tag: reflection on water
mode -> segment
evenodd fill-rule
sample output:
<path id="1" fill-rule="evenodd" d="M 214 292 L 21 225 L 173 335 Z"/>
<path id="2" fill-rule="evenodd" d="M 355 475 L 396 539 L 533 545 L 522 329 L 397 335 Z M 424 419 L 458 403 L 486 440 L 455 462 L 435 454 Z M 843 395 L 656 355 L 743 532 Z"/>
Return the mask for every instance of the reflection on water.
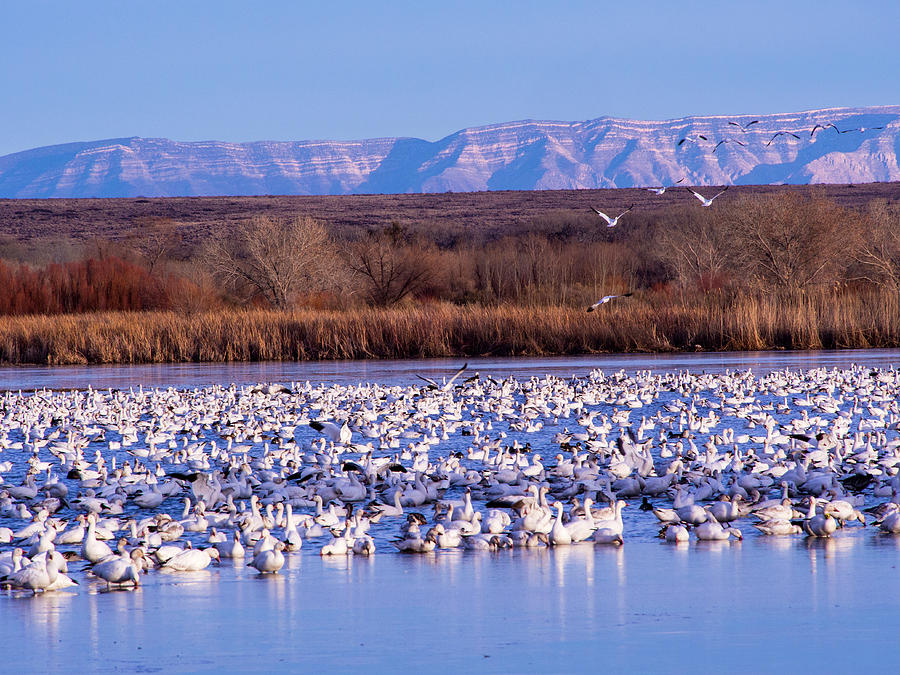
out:
<path id="1" fill-rule="evenodd" d="M 42 672 L 83 668 L 91 670 L 274 670 L 343 670 L 476 669 L 480 672 L 563 672 L 583 670 L 713 670 L 857 671 L 882 665 L 877 648 L 841 649 L 828 625 L 854 626 L 854 636 L 869 646 L 894 637 L 900 627 L 900 575 L 894 574 L 900 555 L 900 538 L 851 527 L 829 539 L 748 536 L 745 541 L 699 542 L 671 545 L 655 539 L 656 522 L 619 547 L 590 545 L 481 552 L 454 550 L 421 555 L 389 554 L 390 544 L 378 537 L 379 553 L 373 557 L 318 557 L 316 541 L 290 556 L 279 575 L 259 575 L 242 560 L 226 561 L 196 573 L 160 572 L 145 576 L 140 587 L 107 592 L 104 582 L 91 579 L 79 590 L 37 596 L 9 592 L 0 611 L 0 636 L 18 648 L 5 653 L 4 672 Z M 217 383 L 301 380 L 409 382 L 416 372 L 446 371 L 448 361 L 312 364 L 234 364 L 52 369 L 44 368 L 0 368 L 0 388 L 71 387 L 192 386 Z M 899 351 L 774 354 L 643 355 L 554 359 L 483 359 L 470 361 L 470 369 L 497 374 L 582 374 L 593 368 L 724 370 L 845 365 L 863 358 L 873 366 L 898 359 Z"/>
<path id="2" fill-rule="evenodd" d="M 418 360 L 226 363 L 71 366 L 20 366 L 0 368 L 0 390 L 71 389 L 102 388 L 127 389 L 138 386 L 187 388 L 216 384 L 305 381 L 344 384 L 372 381 L 388 384 L 416 382 L 416 374 L 440 376 L 459 365 L 459 359 L 424 359 Z M 879 349 L 790 352 L 730 352 L 667 354 L 620 354 L 573 357 L 513 358 L 473 358 L 468 360 L 470 371 L 504 377 L 511 374 L 519 376 L 552 374 L 563 377 L 586 374 L 593 369 L 636 371 L 646 369 L 657 371 L 723 372 L 728 369 L 753 369 L 757 375 L 774 370 L 845 367 L 862 362 L 872 366 L 888 366 L 900 359 L 900 350 Z"/>
<path id="3" fill-rule="evenodd" d="M 854 661 L 830 647 L 827 634 L 796 644 L 796 631 L 836 619 L 858 627 L 861 638 L 876 639 L 900 630 L 900 578 L 880 573 L 898 563 L 897 539 L 871 535 L 838 536 L 829 540 L 760 538 L 742 542 L 707 542 L 680 548 L 655 542 L 491 552 L 441 551 L 426 555 L 326 558 L 291 556 L 281 574 L 260 576 L 237 561 L 201 572 L 146 575 L 146 585 L 129 592 L 56 593 L 33 598 L 20 594 L 4 603 L 0 624 L 4 637 L 23 647 L 11 655 L 8 673 L 93 663 L 111 670 L 158 667 L 191 670 L 248 663 L 248 653 L 263 655 L 258 671 L 279 662 L 296 669 L 406 668 L 477 667 L 479 671 L 554 672 L 574 669 L 565 658 L 589 649 L 591 669 L 679 670 L 672 655 L 685 655 L 687 637 L 705 656 L 692 670 L 711 670 L 717 658 L 731 670 L 791 669 L 820 668 L 832 671 L 877 662 L 875 650 L 854 650 Z M 734 650 L 755 647 L 753 660 L 735 663 Z M 726 640 L 709 641 L 706 636 L 720 633 L 723 620 L 732 626 Z M 729 618 L 739 611 L 742 630 Z M 590 651 L 599 640 L 605 647 Z M 870 586 L 878 578 L 878 593 Z"/>

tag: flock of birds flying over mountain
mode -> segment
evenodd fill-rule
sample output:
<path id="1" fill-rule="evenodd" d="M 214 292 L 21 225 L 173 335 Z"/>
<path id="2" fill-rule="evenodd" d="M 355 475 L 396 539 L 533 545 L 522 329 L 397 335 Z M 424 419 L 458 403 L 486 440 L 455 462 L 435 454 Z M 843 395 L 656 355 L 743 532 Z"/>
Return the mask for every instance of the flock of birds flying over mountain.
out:
<path id="1" fill-rule="evenodd" d="M 176 389 L 7 392 L 0 397 L 0 587 L 32 594 L 89 584 L 99 589 L 138 586 L 148 573 L 196 572 L 212 565 L 249 565 L 262 575 L 279 573 L 289 555 L 370 556 L 381 550 L 434 555 L 441 549 L 499 550 L 584 545 L 622 546 L 629 538 L 660 538 L 673 544 L 738 542 L 748 536 L 827 538 L 855 527 L 876 537 L 900 535 L 900 371 L 855 367 L 843 370 L 779 371 L 758 378 L 748 371 L 721 374 L 593 372 L 572 379 L 465 376 L 465 365 L 446 381 L 420 377 L 424 384 L 315 385 L 306 383 Z"/>
<path id="2" fill-rule="evenodd" d="M 681 147 L 685 144 L 711 144 L 713 153 L 717 152 L 720 146 L 730 143 L 745 147 L 748 143 L 736 138 L 726 138 L 713 142 L 707 136 L 700 134 L 684 136 L 676 143 L 676 147 Z M 823 124 L 814 124 L 809 133 L 809 138 L 813 139 L 817 132 L 821 132 L 831 129 L 837 134 L 858 133 L 884 129 L 884 126 L 859 127 L 853 128 L 839 129 L 837 125 L 831 122 Z M 590 209 L 606 223 L 607 228 L 613 228 L 620 224 L 620 219 L 635 208 L 633 204 L 613 218 L 592 205 Z M 692 188 L 684 187 L 705 207 L 711 207 L 714 201 L 728 190 L 728 185 L 711 197 L 707 198 Z M 755 119 L 748 122 L 729 121 L 727 125 L 736 127 L 745 134 L 753 130 L 754 125 L 760 124 L 760 120 Z M 663 195 L 668 190 L 684 182 L 688 177 L 684 176 L 670 185 L 647 188 L 647 190 L 658 195 Z M 801 136 L 793 132 L 781 130 L 774 133 L 764 144 L 767 147 L 780 137 L 788 136 L 800 141 Z M 606 295 L 601 301 L 590 306 L 587 311 L 594 311 L 598 306 L 618 297 L 630 297 L 633 293 L 627 293 L 616 295 Z"/>

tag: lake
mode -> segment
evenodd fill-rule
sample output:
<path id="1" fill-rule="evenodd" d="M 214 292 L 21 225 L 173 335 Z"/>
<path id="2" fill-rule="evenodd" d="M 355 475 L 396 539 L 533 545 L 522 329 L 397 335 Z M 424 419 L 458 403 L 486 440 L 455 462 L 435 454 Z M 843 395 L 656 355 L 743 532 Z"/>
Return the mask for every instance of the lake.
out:
<path id="1" fill-rule="evenodd" d="M 372 558 L 321 559 L 316 542 L 306 542 L 277 576 L 260 577 L 250 568 L 227 561 L 200 573 L 153 573 L 144 575 L 140 589 L 106 592 L 104 583 L 82 574 L 83 562 L 70 562 L 70 574 L 83 582 L 76 590 L 33 596 L 7 592 L 0 599 L 0 623 L 6 672 L 41 672 L 80 669 L 92 672 L 225 671 L 347 671 L 365 668 L 377 673 L 421 668 L 444 672 L 468 669 L 490 673 L 632 671 L 643 672 L 896 671 L 893 639 L 900 628 L 900 538 L 879 534 L 875 528 L 848 527 L 829 539 L 762 537 L 745 526 L 745 540 L 668 545 L 654 537 L 658 525 L 652 515 L 628 508 L 625 546 L 576 545 L 549 549 L 516 549 L 487 552 L 453 550 L 413 556 L 390 552 L 386 533 L 375 532 L 379 550 Z M 0 369 L 0 390 L 160 387 L 188 388 L 229 383 L 298 382 L 416 384 L 416 373 L 437 378 L 451 374 L 459 364 L 452 360 L 322 363 L 208 364 Z M 752 368 L 755 373 L 860 364 L 887 368 L 900 360 L 898 350 L 836 352 L 642 355 L 538 359 L 471 359 L 468 371 L 496 377 L 583 376 L 594 369 L 711 372 Z"/>

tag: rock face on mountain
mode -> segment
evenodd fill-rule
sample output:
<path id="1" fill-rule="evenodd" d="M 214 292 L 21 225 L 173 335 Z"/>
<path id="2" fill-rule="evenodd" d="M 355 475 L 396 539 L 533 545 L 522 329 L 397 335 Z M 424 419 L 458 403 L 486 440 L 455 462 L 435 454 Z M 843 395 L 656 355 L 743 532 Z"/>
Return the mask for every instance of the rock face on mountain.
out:
<path id="1" fill-rule="evenodd" d="M 163 139 L 126 138 L 43 147 L 0 157 L 0 197 L 11 198 L 334 194 L 600 188 L 670 185 L 684 176 L 686 185 L 847 183 L 900 180 L 900 106 L 831 109 L 770 115 L 693 117 L 659 122 L 600 118 L 583 122 L 522 121 L 466 129 L 434 142 L 411 138 L 332 141 L 226 143 L 222 142 L 180 142 Z"/>

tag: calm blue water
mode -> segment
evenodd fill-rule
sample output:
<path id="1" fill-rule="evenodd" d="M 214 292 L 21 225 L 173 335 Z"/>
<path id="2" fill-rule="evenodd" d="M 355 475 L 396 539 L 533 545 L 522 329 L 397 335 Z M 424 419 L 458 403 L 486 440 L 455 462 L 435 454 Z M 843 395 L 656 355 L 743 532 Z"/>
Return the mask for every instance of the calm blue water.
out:
<path id="1" fill-rule="evenodd" d="M 392 384 L 416 384 L 416 373 L 428 376 L 452 375 L 465 359 L 424 359 L 420 360 L 378 360 L 299 362 L 223 363 L 78 366 L 26 366 L 0 367 L 0 390 L 69 389 L 148 387 L 200 387 L 215 384 L 306 381 L 342 384 L 370 381 Z M 610 372 L 621 369 L 632 372 L 637 370 L 711 372 L 751 368 L 760 374 L 786 368 L 796 370 L 823 367 L 846 367 L 855 363 L 884 367 L 900 363 L 900 349 L 824 351 L 682 353 L 672 354 L 626 354 L 537 358 L 470 358 L 467 375 L 479 372 L 483 375 L 525 377 L 549 374 L 560 376 L 584 375 L 597 367 Z"/>
<path id="2" fill-rule="evenodd" d="M 510 550 L 493 553 L 443 551 L 421 557 L 380 552 L 372 558 L 320 559 L 311 545 L 290 556 L 280 576 L 261 578 L 251 569 L 227 562 L 196 574 L 152 573 L 143 577 L 140 589 L 106 592 L 103 584 L 88 579 L 78 590 L 35 597 L 4 593 L 0 598 L 0 643 L 5 647 L 0 672 L 121 671 L 339 671 L 395 672 L 421 668 L 439 672 L 624 672 L 897 671 L 894 641 L 900 627 L 900 539 L 877 534 L 873 528 L 852 528 L 827 541 L 749 536 L 741 543 L 697 543 L 676 547 L 638 536 L 619 548 L 585 545 L 549 550 Z M 233 364 L 0 369 L 0 389 L 177 386 L 280 381 L 413 383 L 416 373 L 445 376 L 459 365 L 455 360 L 419 361 Z M 472 359 L 468 368 L 487 376 L 584 375 L 593 368 L 716 371 L 751 368 L 759 372 L 861 363 L 886 367 L 900 361 L 898 350 L 801 353 L 638 355 L 549 359 Z"/>
<path id="3" fill-rule="evenodd" d="M 629 543 L 620 549 L 586 545 L 549 550 L 485 553 L 456 551 L 420 556 L 390 555 L 332 561 L 294 555 L 279 576 L 260 578 L 228 563 L 204 573 L 146 575 L 146 585 L 136 591 L 101 592 L 96 582 L 78 592 L 3 599 L 0 620 L 5 650 L 4 672 L 52 672 L 86 667 L 91 671 L 272 671 L 284 667 L 290 672 L 356 671 L 513 672 L 762 672 L 895 672 L 894 640 L 900 627 L 900 575 L 896 574 L 900 553 L 896 540 L 868 534 L 825 541 L 796 539 L 690 545 L 676 548 L 660 543 Z"/>

